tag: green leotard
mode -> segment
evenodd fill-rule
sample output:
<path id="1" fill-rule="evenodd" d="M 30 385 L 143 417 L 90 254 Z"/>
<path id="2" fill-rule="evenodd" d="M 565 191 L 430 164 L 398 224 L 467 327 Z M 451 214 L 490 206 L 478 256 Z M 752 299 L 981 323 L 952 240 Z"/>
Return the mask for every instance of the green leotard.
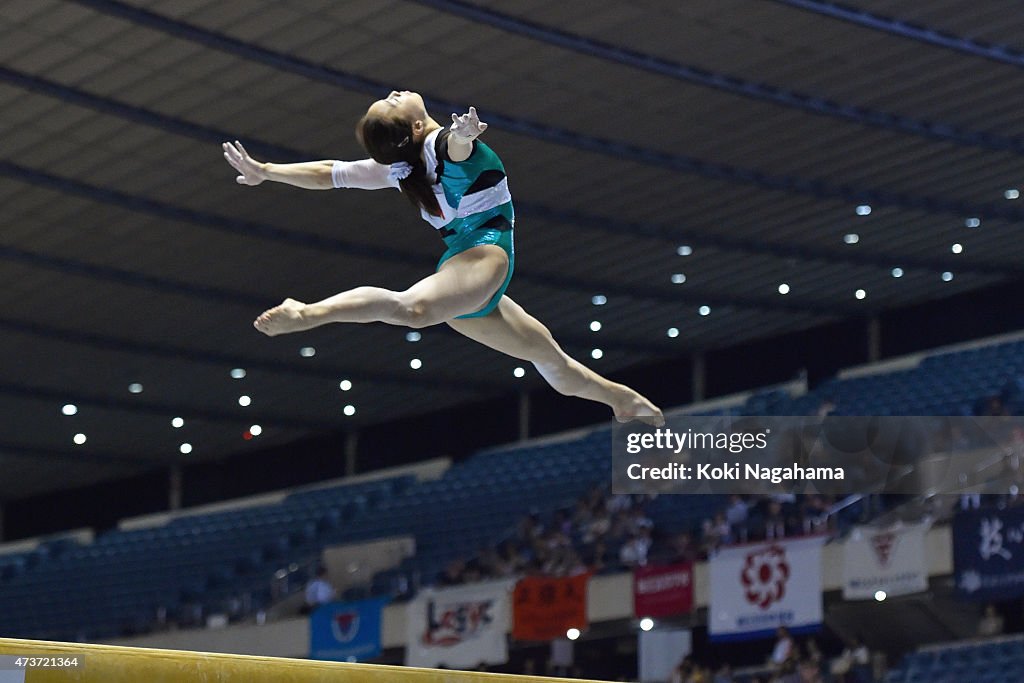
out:
<path id="1" fill-rule="evenodd" d="M 508 255 L 508 269 L 505 279 L 485 306 L 479 310 L 459 317 L 469 318 L 486 316 L 496 308 L 511 280 L 514 263 L 514 247 L 513 238 L 514 212 L 503 165 L 499 157 L 483 141 L 474 141 L 471 155 L 462 162 L 452 162 L 447 153 L 448 131 L 442 130 L 424 140 L 424 156 L 427 163 L 428 177 L 436 176 L 435 194 L 444 214 L 444 218 L 423 215 L 441 234 L 447 249 L 438 262 L 438 268 L 451 257 L 476 246 L 491 244 L 501 247 Z"/>

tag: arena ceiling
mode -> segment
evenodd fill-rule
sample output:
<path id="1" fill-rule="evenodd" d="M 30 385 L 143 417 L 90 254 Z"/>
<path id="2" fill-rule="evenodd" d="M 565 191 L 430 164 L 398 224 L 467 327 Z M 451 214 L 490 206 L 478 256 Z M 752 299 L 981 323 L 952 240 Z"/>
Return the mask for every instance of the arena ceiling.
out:
<path id="1" fill-rule="evenodd" d="M 409 343 L 404 329 L 381 325 L 339 326 L 269 340 L 251 329 L 254 315 L 286 296 L 313 300 L 362 283 L 401 289 L 431 271 L 441 250 L 438 237 L 390 192 L 308 192 L 281 186 L 240 187 L 221 156 L 220 141 L 238 138 L 257 157 L 277 161 L 361 157 L 351 130 L 368 103 L 394 88 L 420 90 L 438 119 L 474 104 L 490 127 L 485 138 L 506 162 L 517 208 L 517 271 L 509 293 L 549 326 L 571 352 L 602 372 L 975 289 L 1024 274 L 1019 228 L 1024 200 L 1015 200 L 1024 152 L 1024 16 L 1015 2 L 851 0 L 843 6 L 822 0 L 547 1 L 383 0 L 6 0 L 0 4 L 0 347 L 5 360 L 0 373 L 0 500 L 287 441 L 308 433 L 379 421 L 541 383 L 531 369 L 522 380 L 512 374 L 519 364 L 436 327 Z M 264 431 L 248 444 L 240 436 L 255 423 Z"/>

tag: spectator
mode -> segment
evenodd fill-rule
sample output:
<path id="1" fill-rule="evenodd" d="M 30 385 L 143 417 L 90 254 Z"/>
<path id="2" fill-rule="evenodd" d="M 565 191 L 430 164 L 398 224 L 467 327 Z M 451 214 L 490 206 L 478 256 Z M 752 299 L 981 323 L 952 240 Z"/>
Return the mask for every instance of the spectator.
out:
<path id="1" fill-rule="evenodd" d="M 785 518 L 782 511 L 782 506 L 780 502 L 776 500 L 769 501 L 767 512 L 765 516 L 765 535 L 766 539 L 771 540 L 780 539 L 786 537 L 786 525 Z"/>
<path id="2" fill-rule="evenodd" d="M 572 522 L 574 534 L 581 536 L 584 534 L 593 516 L 593 512 L 588 505 L 585 499 L 579 499 L 575 506 L 572 518 Z"/>
<path id="3" fill-rule="evenodd" d="M 845 650 L 833 664 L 832 673 L 839 676 L 838 680 L 848 683 L 870 683 L 873 679 L 873 674 L 871 666 L 871 657 L 870 652 L 860 637 L 847 638 Z"/>
<path id="4" fill-rule="evenodd" d="M 776 640 L 769 661 L 773 668 L 779 671 L 784 663 L 796 655 L 795 644 L 786 627 L 779 627 L 776 632 Z"/>
<path id="5" fill-rule="evenodd" d="M 1009 415 L 1008 411 L 999 396 L 990 396 L 987 401 L 982 416 L 997 416 L 1001 417 Z"/>
<path id="6" fill-rule="evenodd" d="M 617 513 L 629 511 L 633 504 L 632 497 L 627 494 L 617 494 L 608 499 L 605 507 L 608 512 L 613 515 Z"/>
<path id="7" fill-rule="evenodd" d="M 503 576 L 499 571 L 501 561 L 495 548 L 486 546 L 481 548 L 476 559 L 477 566 L 482 574 L 483 578 L 493 578 Z"/>
<path id="8" fill-rule="evenodd" d="M 807 665 L 801 669 L 801 676 L 809 681 L 816 681 L 824 679 L 826 673 L 825 660 L 816 640 L 812 638 L 805 643 L 806 655 L 804 662 Z M 815 674 L 813 677 L 807 669 L 813 667 Z"/>
<path id="9" fill-rule="evenodd" d="M 539 513 L 532 512 L 521 520 L 517 534 L 519 541 L 523 544 L 527 546 L 531 545 L 533 541 L 543 535 L 544 529 L 541 523 Z"/>
<path id="10" fill-rule="evenodd" d="M 573 534 L 573 526 L 572 521 L 564 510 L 559 510 L 555 512 L 554 521 L 552 525 L 552 530 L 568 538 L 570 538 Z"/>
<path id="11" fill-rule="evenodd" d="M 671 562 L 691 562 L 697 559 L 698 549 L 693 541 L 692 535 L 687 532 L 682 532 L 674 536 L 671 543 Z"/>
<path id="12" fill-rule="evenodd" d="M 315 578 L 308 583 L 305 590 L 305 601 L 302 609 L 302 613 L 309 614 L 321 605 L 329 603 L 335 599 L 337 591 L 333 585 L 328 581 L 328 573 L 326 567 L 321 566 L 317 569 Z"/>
<path id="13" fill-rule="evenodd" d="M 670 683 L 688 683 L 695 669 L 695 666 L 691 658 L 688 654 L 674 670 L 670 679 Z"/>
<path id="14" fill-rule="evenodd" d="M 582 558 L 583 562 L 589 571 L 595 573 L 599 573 L 606 568 L 607 547 L 603 541 L 599 540 L 588 546 Z"/>
<path id="15" fill-rule="evenodd" d="M 526 560 L 517 549 L 515 543 L 507 539 L 499 546 L 497 558 L 497 563 L 495 568 L 497 576 L 506 577 L 511 576 L 519 572 L 525 566 Z"/>
<path id="16" fill-rule="evenodd" d="M 713 549 L 732 542 L 731 528 L 725 517 L 724 513 L 717 513 L 712 520 L 705 520 L 704 527 L 705 540 L 709 548 Z"/>
<path id="17" fill-rule="evenodd" d="M 443 571 L 439 574 L 437 582 L 438 586 L 450 586 L 459 585 L 465 582 L 464 572 L 465 568 L 465 562 L 461 559 L 455 559 L 450 561 Z"/>
<path id="18" fill-rule="evenodd" d="M 985 609 L 984 614 L 979 622 L 978 629 L 978 635 L 984 637 L 989 637 L 1003 634 L 1004 625 L 1004 621 L 997 611 L 993 604 L 988 604 Z"/>
<path id="19" fill-rule="evenodd" d="M 638 531 L 633 533 L 630 538 L 620 549 L 620 562 L 627 567 L 642 566 L 647 564 L 647 559 L 651 544 L 651 532 L 649 528 L 643 528 Z"/>
<path id="20" fill-rule="evenodd" d="M 732 537 L 741 543 L 746 541 L 748 533 L 746 522 L 748 517 L 748 506 L 741 496 L 733 494 L 730 498 L 729 505 L 725 513 L 725 518 L 730 527 Z"/>
<path id="21" fill-rule="evenodd" d="M 827 524 L 829 512 L 829 507 L 822 496 L 818 495 L 810 495 L 805 498 L 802 506 L 803 524 L 803 534 L 809 534 L 818 533 L 824 531 Z"/>
<path id="22" fill-rule="evenodd" d="M 610 530 L 611 526 L 611 518 L 607 512 L 603 509 L 595 513 L 587 527 L 583 537 L 584 543 L 592 543 L 599 539 L 603 539 Z"/>

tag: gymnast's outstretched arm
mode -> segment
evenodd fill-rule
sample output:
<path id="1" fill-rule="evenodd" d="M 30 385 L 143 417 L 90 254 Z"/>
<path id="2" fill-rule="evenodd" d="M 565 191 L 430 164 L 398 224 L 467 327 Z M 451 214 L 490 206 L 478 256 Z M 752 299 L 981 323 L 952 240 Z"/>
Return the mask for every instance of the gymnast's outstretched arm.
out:
<path id="1" fill-rule="evenodd" d="M 325 160 L 286 164 L 260 162 L 250 156 L 240 142 L 223 144 L 224 157 L 239 174 L 235 180 L 240 184 L 254 186 L 260 184 L 266 180 L 288 184 L 304 189 L 319 190 L 338 188 L 380 189 L 397 187 L 397 183 L 389 177 L 389 167 L 368 159 L 357 161 L 347 161 Z"/>

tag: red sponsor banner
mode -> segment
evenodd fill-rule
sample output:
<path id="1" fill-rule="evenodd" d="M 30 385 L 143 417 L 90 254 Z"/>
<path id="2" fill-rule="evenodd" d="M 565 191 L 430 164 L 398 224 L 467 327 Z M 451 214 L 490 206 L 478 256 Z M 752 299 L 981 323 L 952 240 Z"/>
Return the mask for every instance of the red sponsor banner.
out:
<path id="1" fill-rule="evenodd" d="M 638 567 L 634 570 L 633 581 L 634 612 L 637 617 L 666 617 L 691 612 L 693 605 L 693 572 L 691 563 L 681 563 L 665 566 L 652 566 Z"/>
<path id="2" fill-rule="evenodd" d="M 513 603 L 513 638 L 520 640 L 549 640 L 565 637 L 567 630 L 571 628 L 585 629 L 587 625 L 587 587 L 589 573 L 575 577 L 561 578 L 527 577 L 518 582 L 515 589 Z"/>

